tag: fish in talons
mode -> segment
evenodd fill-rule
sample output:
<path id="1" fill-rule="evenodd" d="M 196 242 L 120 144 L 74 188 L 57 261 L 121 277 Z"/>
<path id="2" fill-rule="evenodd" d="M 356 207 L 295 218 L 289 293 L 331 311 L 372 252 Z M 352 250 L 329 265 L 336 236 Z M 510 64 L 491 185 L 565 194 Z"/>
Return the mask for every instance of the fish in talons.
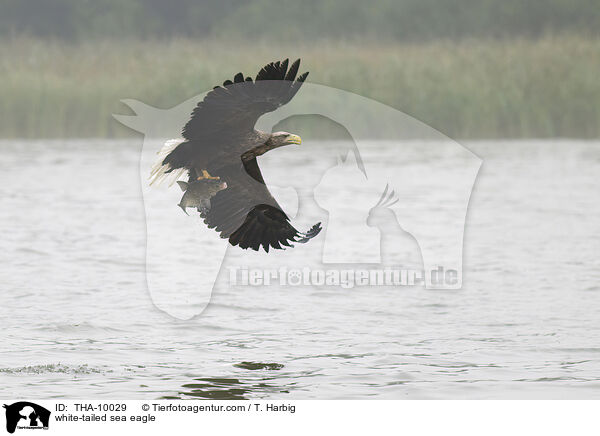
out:
<path id="1" fill-rule="evenodd" d="M 181 189 L 184 193 L 178 206 L 187 214 L 189 215 L 186 209 L 190 207 L 195 208 L 200 212 L 206 212 L 210 207 L 210 199 L 218 192 L 227 188 L 227 183 L 223 181 L 218 177 L 211 177 L 209 178 L 199 178 L 198 180 L 191 182 L 179 181 L 177 182 Z"/>

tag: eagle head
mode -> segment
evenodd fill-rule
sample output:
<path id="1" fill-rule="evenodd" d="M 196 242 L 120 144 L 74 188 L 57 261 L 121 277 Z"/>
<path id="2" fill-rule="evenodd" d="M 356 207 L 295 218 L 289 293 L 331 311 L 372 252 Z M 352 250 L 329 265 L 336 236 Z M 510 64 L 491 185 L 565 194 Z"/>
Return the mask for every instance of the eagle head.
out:
<path id="1" fill-rule="evenodd" d="M 267 142 L 268 149 L 272 149 L 287 145 L 293 144 L 297 144 L 297 145 L 301 144 L 301 140 L 300 136 L 286 132 L 281 131 L 273 133 Z"/>

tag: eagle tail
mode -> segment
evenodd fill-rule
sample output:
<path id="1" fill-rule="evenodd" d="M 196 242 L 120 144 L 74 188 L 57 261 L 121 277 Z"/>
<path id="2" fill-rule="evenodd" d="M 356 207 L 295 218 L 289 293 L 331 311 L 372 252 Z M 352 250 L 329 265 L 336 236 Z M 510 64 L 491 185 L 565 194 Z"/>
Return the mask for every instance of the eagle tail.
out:
<path id="1" fill-rule="evenodd" d="M 157 160 L 151 168 L 149 180 L 150 186 L 158 186 L 162 183 L 167 182 L 170 187 L 183 176 L 187 174 L 187 168 L 179 168 L 175 170 L 172 170 L 169 164 L 163 164 L 166 157 L 179 145 L 186 140 L 182 138 L 172 139 L 167 141 L 161 149 L 157 152 L 158 158 Z"/>

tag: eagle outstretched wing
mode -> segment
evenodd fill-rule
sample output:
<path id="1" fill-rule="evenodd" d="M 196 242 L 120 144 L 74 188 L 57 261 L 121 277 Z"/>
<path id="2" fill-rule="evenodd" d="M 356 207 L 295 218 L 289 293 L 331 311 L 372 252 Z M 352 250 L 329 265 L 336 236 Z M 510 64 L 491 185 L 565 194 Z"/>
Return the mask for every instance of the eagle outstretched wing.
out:
<path id="1" fill-rule="evenodd" d="M 290 223 L 288 218 L 271 194 L 265 184 L 256 159 L 252 157 L 241 164 L 232 165 L 219 174 L 227 183 L 227 189 L 221 191 L 211 198 L 209 209 L 201 211 L 201 215 L 209 228 L 214 228 L 224 238 L 228 238 L 231 245 L 239 245 L 242 249 L 251 248 L 256 251 L 262 246 L 267 253 L 270 247 L 281 249 L 285 246 L 291 247 L 293 242 L 304 243 L 318 234 L 321 230 L 320 223 L 315 224 L 308 232 L 302 233 L 295 229 Z"/>
<path id="2" fill-rule="evenodd" d="M 308 75 L 307 71 L 296 78 L 300 62 L 299 58 L 288 67 L 289 59 L 283 61 L 271 62 L 262 68 L 253 81 L 251 77 L 245 77 L 241 72 L 235 75 L 234 79 L 225 81 L 222 86 L 215 86 L 194 109 L 190 119 L 183 129 L 182 134 L 184 138 L 194 141 L 202 141 L 209 138 L 213 135 L 228 135 L 232 137 L 252 131 L 258 119 L 264 114 L 273 111 L 290 101 L 298 91 Z"/>

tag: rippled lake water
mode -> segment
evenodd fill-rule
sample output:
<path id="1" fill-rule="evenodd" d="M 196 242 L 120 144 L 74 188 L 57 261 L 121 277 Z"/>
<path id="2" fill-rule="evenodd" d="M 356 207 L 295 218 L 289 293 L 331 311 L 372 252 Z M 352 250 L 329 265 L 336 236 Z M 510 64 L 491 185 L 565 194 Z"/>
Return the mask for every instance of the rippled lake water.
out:
<path id="1" fill-rule="evenodd" d="M 108 398 L 146 399 L 169 398 L 252 399 L 561 398 L 600 398 L 600 170 L 600 143 L 571 141 L 481 142 L 464 144 L 484 160 L 470 203 L 465 235 L 464 282 L 461 290 L 432 291 L 419 288 L 378 289 L 238 288 L 218 287 L 203 314 L 189 321 L 177 319 L 156 308 L 148 294 L 145 271 L 146 229 L 139 174 L 140 141 L 4 141 L 0 143 L 2 153 L 0 174 L 2 246 L 0 253 L 1 315 L 0 393 L 3 398 Z"/>

